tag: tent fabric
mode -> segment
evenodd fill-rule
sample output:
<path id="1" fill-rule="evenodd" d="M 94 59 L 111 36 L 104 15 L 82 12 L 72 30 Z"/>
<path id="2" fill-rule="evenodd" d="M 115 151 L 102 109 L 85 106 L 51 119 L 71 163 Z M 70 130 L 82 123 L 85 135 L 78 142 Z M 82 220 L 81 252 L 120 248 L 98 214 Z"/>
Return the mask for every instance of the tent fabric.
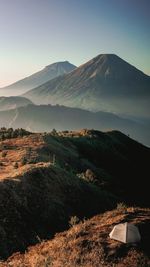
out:
<path id="1" fill-rule="evenodd" d="M 112 239 L 125 243 L 136 243 L 140 241 L 141 237 L 138 229 L 135 225 L 131 224 L 130 224 L 126 222 L 126 223 L 117 224 L 113 229 L 109 235 L 111 239 Z"/>

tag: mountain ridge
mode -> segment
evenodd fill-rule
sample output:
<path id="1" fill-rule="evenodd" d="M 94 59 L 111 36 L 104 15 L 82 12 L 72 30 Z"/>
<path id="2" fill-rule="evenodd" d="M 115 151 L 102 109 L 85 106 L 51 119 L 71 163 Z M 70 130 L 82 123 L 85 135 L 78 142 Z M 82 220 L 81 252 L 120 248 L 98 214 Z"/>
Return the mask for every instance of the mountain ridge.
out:
<path id="1" fill-rule="evenodd" d="M 112 129 L 119 130 L 131 136 L 135 139 L 147 145 L 150 145 L 149 141 L 150 137 L 149 133 L 150 131 L 150 126 L 147 122 L 142 124 L 142 123 L 120 117 L 118 115 L 106 112 L 98 111 L 100 112 L 93 112 L 77 108 L 73 108 L 57 105 L 29 105 L 26 107 L 20 107 L 16 109 L 5 111 L 0 111 L 0 127 L 6 126 L 4 127 L 24 128 L 29 131 L 38 132 L 50 131 L 54 128 L 57 130 L 75 130 L 83 128 L 91 128 L 106 131 L 104 130 Z"/>
<path id="2" fill-rule="evenodd" d="M 18 108 L 22 106 L 26 106 L 30 104 L 33 104 L 32 101 L 24 97 L 18 96 L 13 96 L 9 97 L 0 97 L 0 111 L 2 111 Z"/>

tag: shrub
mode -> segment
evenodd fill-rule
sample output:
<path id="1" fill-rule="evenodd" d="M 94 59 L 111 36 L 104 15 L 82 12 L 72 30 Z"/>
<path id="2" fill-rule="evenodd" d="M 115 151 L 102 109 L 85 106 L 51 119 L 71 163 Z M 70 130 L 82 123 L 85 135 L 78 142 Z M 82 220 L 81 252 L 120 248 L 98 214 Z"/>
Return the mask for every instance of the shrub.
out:
<path id="1" fill-rule="evenodd" d="M 8 152 L 4 151 L 2 153 L 2 157 L 6 157 L 7 153 Z"/>
<path id="2" fill-rule="evenodd" d="M 70 227 L 71 227 L 79 223 L 80 220 L 79 219 L 77 216 L 71 216 L 70 219 L 69 223 Z"/>
<path id="3" fill-rule="evenodd" d="M 26 164 L 27 164 L 27 159 L 25 157 L 21 160 L 21 164 L 22 166 Z"/>
<path id="4" fill-rule="evenodd" d="M 127 207 L 125 203 L 121 202 L 122 203 L 118 203 L 116 208 L 118 209 L 116 210 L 127 210 Z"/>
<path id="5" fill-rule="evenodd" d="M 85 178 L 89 181 L 91 182 L 95 180 L 95 175 L 93 171 L 89 169 L 87 169 L 85 173 Z"/>
<path id="6" fill-rule="evenodd" d="M 52 135 L 57 136 L 58 134 L 56 130 L 57 129 L 53 129 L 51 132 Z"/>
<path id="7" fill-rule="evenodd" d="M 14 164 L 14 168 L 17 169 L 18 167 L 18 163 L 16 161 Z"/>

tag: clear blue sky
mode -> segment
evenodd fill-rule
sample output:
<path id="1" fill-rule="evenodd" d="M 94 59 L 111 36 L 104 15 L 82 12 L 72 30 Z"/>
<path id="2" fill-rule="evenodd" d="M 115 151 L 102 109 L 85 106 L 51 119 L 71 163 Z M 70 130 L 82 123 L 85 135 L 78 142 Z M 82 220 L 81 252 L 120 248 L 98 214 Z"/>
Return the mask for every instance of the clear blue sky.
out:
<path id="1" fill-rule="evenodd" d="M 57 61 L 68 60 L 72 63 L 79 65 L 85 62 L 95 56 L 101 53 L 114 53 L 118 55 L 146 73 L 150 75 L 150 0 L 0 0 L 0 87 L 4 86 L 39 70 L 47 65 Z"/>

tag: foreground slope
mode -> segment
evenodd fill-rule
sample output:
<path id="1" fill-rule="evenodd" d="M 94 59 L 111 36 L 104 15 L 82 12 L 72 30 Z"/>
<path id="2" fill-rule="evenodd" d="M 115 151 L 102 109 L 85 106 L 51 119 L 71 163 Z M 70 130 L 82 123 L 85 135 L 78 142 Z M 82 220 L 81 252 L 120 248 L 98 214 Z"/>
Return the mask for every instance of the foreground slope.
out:
<path id="1" fill-rule="evenodd" d="M 6 258 L 16 251 L 25 251 L 29 245 L 33 245 L 44 239 L 49 239 L 56 233 L 68 228 L 70 217 L 75 215 L 81 219 L 90 217 L 94 215 L 111 209 L 116 206 L 117 202 L 123 202 L 134 205 L 146 206 L 150 206 L 149 185 L 149 167 L 150 149 L 134 141 L 120 132 L 115 131 L 104 133 L 92 130 L 83 130 L 79 132 L 56 132 L 41 134 L 34 134 L 21 130 L 17 130 L 14 134 L 10 128 L 11 134 L 8 140 L 7 129 L 1 129 L 0 136 L 3 141 L 0 142 L 0 205 L 1 209 L 0 218 L 0 258 Z M 19 137 L 15 137 L 17 133 Z"/>
<path id="2" fill-rule="evenodd" d="M 113 207 L 113 196 L 109 195 L 102 191 L 97 187 L 68 173 L 60 168 L 51 166 L 45 164 L 39 165 L 37 164 L 29 170 L 12 178 L 8 178 L 0 182 L 0 196 L 1 194 L 0 203 L 1 210 L 0 223 L 0 258 L 6 258 L 16 251 L 24 251 L 29 245 L 38 243 L 40 239 L 44 239 L 51 238 L 54 233 L 62 231 L 68 227 L 70 216 L 76 214 L 79 218 L 88 217 Z"/>
<path id="3" fill-rule="evenodd" d="M 84 128 L 91 128 L 105 131 L 113 129 L 119 130 L 135 139 L 144 144 L 150 146 L 150 120 L 139 122 L 134 120 L 126 119 L 111 113 L 105 112 L 96 112 L 96 113 L 75 108 L 71 108 L 62 106 L 40 105 L 41 106 L 33 105 L 28 105 L 28 106 L 6 111 L 0 112 L 0 127 L 3 127 L 24 128 L 30 131 L 37 132 L 41 132 L 50 131 L 54 128 L 58 130 L 74 130 Z"/>
<path id="4" fill-rule="evenodd" d="M 149 117 L 150 112 L 149 108 L 150 94 L 150 77 L 115 55 L 111 54 L 102 54 L 82 65 L 70 73 L 52 80 L 26 93 L 25 96 L 30 99 L 35 103 L 40 104 L 57 104 L 97 111 L 101 110 L 106 111 L 127 114 L 125 115 L 144 116 Z"/>
<path id="5" fill-rule="evenodd" d="M 149 238 L 148 239 L 150 228 L 150 209 L 130 208 L 121 208 L 108 212 L 97 216 L 80 224 L 76 225 L 69 230 L 60 234 L 57 234 L 54 239 L 29 248 L 25 254 L 15 254 L 5 262 L 0 264 L 1 267 L 11 266 L 16 267 L 24 266 L 29 267 L 51 267 L 49 266 L 58 267 L 98 267 L 113 267 L 111 266 L 120 267 L 146 267 L 150 266 Z M 141 243 L 135 246 L 124 244 L 120 242 L 109 239 L 109 234 L 115 224 L 121 223 L 127 221 L 138 226 L 142 238 Z"/>
<path id="6" fill-rule="evenodd" d="M 38 72 L 33 74 L 30 76 L 16 82 L 6 87 L 0 89 L 0 95 L 6 95 L 4 96 L 12 95 L 20 95 L 35 87 L 39 86 L 44 83 L 60 75 L 66 74 L 67 73 L 75 69 L 77 67 L 67 61 L 63 61 L 65 62 L 59 62 L 51 64 L 47 66 L 42 70 Z"/>

